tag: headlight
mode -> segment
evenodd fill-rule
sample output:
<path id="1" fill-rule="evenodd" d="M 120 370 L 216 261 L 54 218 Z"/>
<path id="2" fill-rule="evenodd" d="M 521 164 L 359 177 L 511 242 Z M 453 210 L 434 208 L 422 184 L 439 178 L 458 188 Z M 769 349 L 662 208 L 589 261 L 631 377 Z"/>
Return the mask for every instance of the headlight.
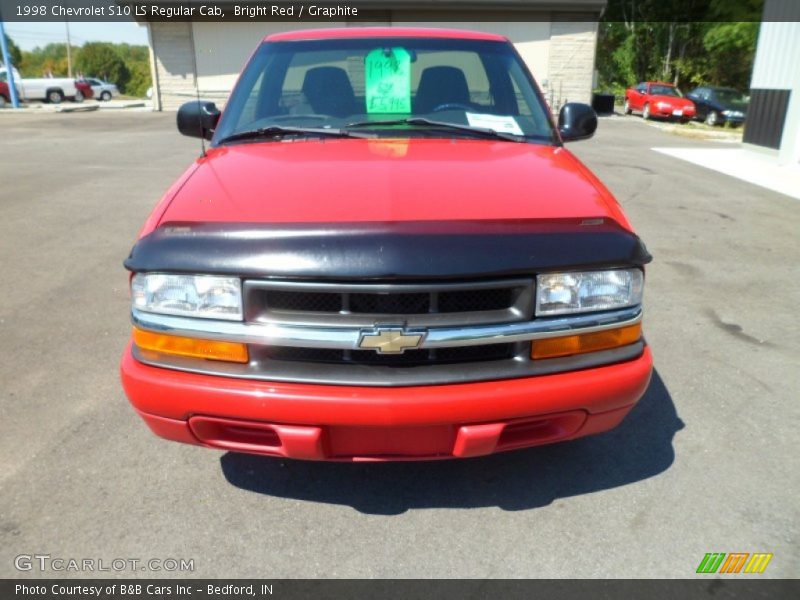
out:
<path id="1" fill-rule="evenodd" d="M 139 273 L 134 276 L 132 282 L 132 304 L 134 308 L 148 312 L 213 319 L 242 320 L 242 304 L 241 283 L 238 278 L 198 275 L 181 275 L 150 273 Z"/>
<path id="2" fill-rule="evenodd" d="M 547 316 L 617 309 L 641 304 L 643 291 L 643 272 L 639 269 L 617 269 L 613 270 L 544 274 L 537 276 L 536 302 L 536 316 Z"/>
<path id="3" fill-rule="evenodd" d="M 656 105 L 658 109 L 663 110 L 670 108 L 670 106 L 668 103 L 664 102 L 657 102 Z"/>

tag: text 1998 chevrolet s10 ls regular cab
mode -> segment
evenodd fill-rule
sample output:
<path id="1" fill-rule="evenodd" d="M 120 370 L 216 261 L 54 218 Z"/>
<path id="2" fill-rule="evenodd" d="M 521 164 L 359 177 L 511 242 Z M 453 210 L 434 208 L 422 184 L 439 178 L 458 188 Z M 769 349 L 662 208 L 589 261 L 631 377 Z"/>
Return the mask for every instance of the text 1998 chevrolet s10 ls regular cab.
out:
<path id="1" fill-rule="evenodd" d="M 651 258 L 611 194 L 562 144 L 593 135 L 598 122 L 591 108 L 577 103 L 563 106 L 556 126 L 536 84 L 510 42 L 500 36 L 462 31 L 386 28 L 286 32 L 266 38 L 251 57 L 221 114 L 211 102 L 191 102 L 178 112 L 180 131 L 211 140 L 210 147 L 169 190 L 148 219 L 125 264 L 131 275 L 133 335 L 120 364 L 123 385 L 133 405 L 155 434 L 173 440 L 228 450 L 313 460 L 391 460 L 471 457 L 595 434 L 616 427 L 643 394 L 651 376 L 652 358 L 641 331 L 644 266 Z"/>

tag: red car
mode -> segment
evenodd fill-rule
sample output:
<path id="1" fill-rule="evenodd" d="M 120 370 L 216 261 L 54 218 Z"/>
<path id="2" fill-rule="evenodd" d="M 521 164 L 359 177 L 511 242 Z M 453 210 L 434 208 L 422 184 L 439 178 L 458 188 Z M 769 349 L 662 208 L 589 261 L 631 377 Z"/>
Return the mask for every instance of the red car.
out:
<path id="1" fill-rule="evenodd" d="M 131 273 L 133 334 L 121 361 L 121 381 L 132 404 L 154 433 L 167 439 L 226 450 L 312 460 L 402 460 L 471 457 L 587 436 L 616 427 L 647 390 L 653 361 L 641 331 L 644 266 L 651 258 L 610 192 L 563 144 L 592 136 L 598 124 L 593 110 L 584 104 L 565 104 L 556 125 L 536 84 L 511 43 L 503 37 L 475 32 L 408 28 L 349 28 L 283 33 L 267 37 L 251 55 L 221 115 L 212 102 L 189 102 L 178 111 L 179 131 L 210 140 L 210 147 L 175 183 L 152 212 L 124 265 Z"/>
<path id="2" fill-rule="evenodd" d="M 644 119 L 659 118 L 676 119 L 686 123 L 696 116 L 696 108 L 693 102 L 685 98 L 677 87 L 669 83 L 655 82 L 644 82 L 626 90 L 624 112 L 628 115 L 635 111 L 641 112 Z"/>
<path id="3" fill-rule="evenodd" d="M 89 99 L 93 97 L 94 93 L 90 84 L 83 80 L 76 80 L 75 83 L 76 90 L 77 92 L 72 101 L 81 102 L 85 99 Z"/>

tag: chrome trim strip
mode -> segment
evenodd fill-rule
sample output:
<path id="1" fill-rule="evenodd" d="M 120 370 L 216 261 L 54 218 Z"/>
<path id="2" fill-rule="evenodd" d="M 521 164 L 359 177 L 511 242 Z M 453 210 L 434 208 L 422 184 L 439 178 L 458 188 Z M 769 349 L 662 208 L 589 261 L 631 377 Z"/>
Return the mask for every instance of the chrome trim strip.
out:
<path id="1" fill-rule="evenodd" d="M 133 308 L 131 317 L 133 325 L 145 330 L 168 334 L 250 344 L 349 350 L 357 350 L 363 328 L 345 327 L 296 326 L 277 324 L 245 322 L 232 322 L 148 313 Z M 641 305 L 625 309 L 564 317 L 542 318 L 525 322 L 455 327 L 431 327 L 420 348 L 439 348 L 515 342 L 570 335 L 576 333 L 589 333 L 637 324 L 643 318 Z"/>
<path id="2" fill-rule="evenodd" d="M 469 291 L 487 289 L 524 287 L 533 285 L 533 278 L 511 278 L 509 279 L 492 279 L 484 281 L 428 283 L 424 284 L 394 283 L 345 283 L 247 279 L 243 280 L 243 287 L 257 289 L 271 289 L 285 291 L 335 293 L 424 293 L 432 291 Z"/>
<path id="3" fill-rule="evenodd" d="M 558 358 L 535 360 L 517 357 L 505 360 L 448 364 L 435 364 L 398 368 L 389 366 L 355 365 L 344 363 L 313 363 L 252 359 L 250 364 L 229 363 L 181 357 L 148 352 L 144 353 L 134 346 L 132 350 L 135 359 L 149 366 L 192 373 L 257 381 L 328 385 L 344 385 L 366 387 L 405 387 L 439 385 L 450 385 L 483 381 L 495 381 L 539 376 L 605 366 L 639 358 L 644 350 L 644 340 L 614 349 Z"/>

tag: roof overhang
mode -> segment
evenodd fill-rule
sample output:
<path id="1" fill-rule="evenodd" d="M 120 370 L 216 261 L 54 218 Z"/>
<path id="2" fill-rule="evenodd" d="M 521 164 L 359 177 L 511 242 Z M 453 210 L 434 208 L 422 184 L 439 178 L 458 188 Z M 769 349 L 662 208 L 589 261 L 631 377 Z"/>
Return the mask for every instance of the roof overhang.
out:
<path id="1" fill-rule="evenodd" d="M 438 18 L 444 13 L 457 11 L 460 17 L 453 20 L 469 21 L 469 13 L 491 11 L 497 13 L 544 13 L 557 14 L 559 19 L 569 19 L 570 14 L 583 17 L 592 16 L 598 19 L 607 4 L 607 0 L 353 0 L 347 4 L 361 11 L 369 11 L 387 13 L 402 11 L 413 11 L 419 13 L 435 13 Z M 198 6 L 203 3 L 198 0 L 157 0 L 152 4 L 168 6 L 173 5 Z M 258 4 L 252 0 L 243 2 L 235 0 L 220 0 L 216 3 L 224 9 L 225 5 Z M 117 4 L 134 6 L 142 4 L 137 0 L 115 0 Z M 137 21 L 144 22 L 158 20 L 140 16 L 135 16 Z M 330 3 L 323 0 L 317 4 L 322 6 Z M 278 1 L 272 4 L 278 5 L 291 3 Z M 306 19 L 310 24 L 314 19 Z M 265 18 L 261 20 L 268 21 L 272 19 Z"/>

